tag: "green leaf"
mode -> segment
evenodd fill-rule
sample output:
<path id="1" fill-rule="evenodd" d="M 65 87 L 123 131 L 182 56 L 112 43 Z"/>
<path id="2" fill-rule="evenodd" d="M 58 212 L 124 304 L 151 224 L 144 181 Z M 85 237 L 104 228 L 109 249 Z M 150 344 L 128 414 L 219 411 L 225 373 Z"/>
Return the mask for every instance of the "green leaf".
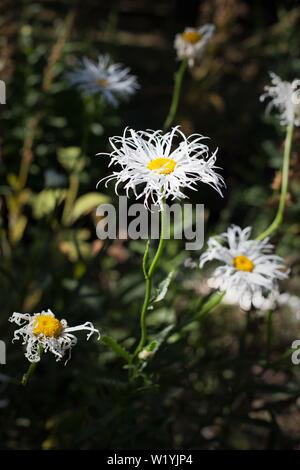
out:
<path id="1" fill-rule="evenodd" d="M 81 157 L 81 151 L 80 147 L 77 147 L 73 146 L 71 147 L 59 148 L 57 152 L 59 163 L 69 172 L 80 172 L 85 166 L 85 159 Z"/>
<path id="2" fill-rule="evenodd" d="M 108 197 L 104 195 L 99 193 L 93 192 L 94 193 L 89 193 L 79 197 L 75 203 L 70 217 L 73 222 L 75 221 L 83 215 L 87 214 L 99 205 L 105 203 L 109 201 Z"/>
<path id="3" fill-rule="evenodd" d="M 28 221 L 27 217 L 23 215 L 19 215 L 17 219 L 15 220 L 13 225 L 11 227 L 10 237 L 13 244 L 14 244 L 18 243 L 21 239 L 27 225 Z"/>
<path id="4" fill-rule="evenodd" d="M 132 357 L 130 353 L 127 351 L 115 341 L 112 337 L 108 336 L 101 336 L 101 339 L 103 343 L 111 349 L 119 356 L 123 358 L 126 362 L 130 362 Z"/>
<path id="5" fill-rule="evenodd" d="M 153 357 L 164 342 L 168 337 L 170 333 L 174 327 L 174 325 L 169 325 L 156 335 L 155 339 L 154 339 L 140 352 L 139 357 L 141 359 L 146 362 L 144 362 L 144 367 L 145 367 L 148 360 L 153 358 Z"/>
<path id="6" fill-rule="evenodd" d="M 154 340 L 147 346 L 146 350 L 150 352 L 155 352 L 158 346 L 158 342 L 155 340 Z"/>
<path id="7" fill-rule="evenodd" d="M 174 324 L 171 324 L 166 327 L 161 331 L 157 334 L 155 340 L 157 344 L 156 350 L 160 347 L 167 338 L 174 327 Z"/>
<path id="8" fill-rule="evenodd" d="M 164 299 L 166 295 L 171 281 L 174 273 L 174 271 L 172 271 L 168 274 L 167 278 L 160 283 L 156 291 L 156 296 L 154 300 L 154 302 L 158 302 Z"/>
<path id="9" fill-rule="evenodd" d="M 66 190 L 62 189 L 46 189 L 35 195 L 32 199 L 32 203 L 33 211 L 35 218 L 39 219 L 53 212 L 58 205 L 65 199 L 66 195 Z"/>

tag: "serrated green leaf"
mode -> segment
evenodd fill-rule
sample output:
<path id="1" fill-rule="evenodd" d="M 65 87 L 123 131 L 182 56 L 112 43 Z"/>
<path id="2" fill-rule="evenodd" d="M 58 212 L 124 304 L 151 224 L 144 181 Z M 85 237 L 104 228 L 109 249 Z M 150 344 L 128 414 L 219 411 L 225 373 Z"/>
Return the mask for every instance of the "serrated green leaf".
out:
<path id="1" fill-rule="evenodd" d="M 101 336 L 101 339 L 103 343 L 111 349 L 119 356 L 126 360 L 126 362 L 130 362 L 132 357 L 130 353 L 127 351 L 121 346 L 111 337 L 106 335 L 107 336 Z"/>
<path id="2" fill-rule="evenodd" d="M 156 292 L 156 296 L 154 300 L 154 302 L 158 302 L 164 299 L 166 295 L 171 281 L 174 273 L 174 271 L 171 271 L 168 275 L 166 279 L 161 282 L 158 287 Z"/>

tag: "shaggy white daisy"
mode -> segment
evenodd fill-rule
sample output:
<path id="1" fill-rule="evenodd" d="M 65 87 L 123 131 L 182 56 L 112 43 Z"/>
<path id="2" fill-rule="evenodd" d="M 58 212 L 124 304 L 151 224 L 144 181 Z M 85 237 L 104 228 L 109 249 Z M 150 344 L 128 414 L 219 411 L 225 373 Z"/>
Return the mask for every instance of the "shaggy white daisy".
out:
<path id="1" fill-rule="evenodd" d="M 292 123 L 297 126 L 300 126 L 300 95 L 299 90 L 300 84 L 300 80 L 296 79 L 291 82 L 281 80 L 276 74 L 271 72 L 270 74 L 272 85 L 264 87 L 265 93 L 260 98 L 261 102 L 271 97 L 271 99 L 266 109 L 268 113 L 270 111 L 276 107 L 279 113 L 280 124 L 285 126 Z"/>
<path id="2" fill-rule="evenodd" d="M 58 320 L 50 309 L 31 315 L 27 313 L 25 314 L 15 312 L 8 320 L 15 323 L 22 328 L 15 330 L 13 341 L 23 339 L 23 345 L 26 345 L 26 350 L 25 357 L 31 362 L 40 362 L 40 348 L 45 352 L 49 351 L 55 355 L 57 361 L 61 360 L 68 350 L 69 356 L 66 362 L 70 359 L 71 354 L 71 350 L 77 343 L 77 338 L 72 333 L 76 331 L 88 331 L 87 340 L 96 332 L 99 340 L 100 336 L 99 331 L 94 328 L 93 324 L 89 322 L 73 327 L 68 327 L 66 320 Z"/>
<path id="3" fill-rule="evenodd" d="M 212 36 L 215 29 L 214 25 L 210 24 L 207 24 L 199 28 L 195 28 L 187 27 L 184 32 L 176 35 L 175 37 L 174 46 L 177 52 L 177 56 L 179 60 L 188 59 L 189 66 L 193 66 L 196 60 L 200 59 L 208 43 Z"/>
<path id="4" fill-rule="evenodd" d="M 239 303 L 240 307 L 245 310 L 249 310 L 252 305 L 256 308 L 263 308 L 267 305 L 272 305 L 273 301 L 278 293 L 278 280 L 285 279 L 288 275 L 287 271 L 283 271 L 285 267 L 282 258 L 272 253 L 274 247 L 265 239 L 261 241 L 249 239 L 251 232 L 250 226 L 244 229 L 233 225 L 224 233 L 217 237 L 210 238 L 208 242 L 208 249 L 200 256 L 200 268 L 209 261 L 216 260 L 223 264 L 216 268 L 208 283 L 212 287 L 226 293 L 224 300 L 230 303 Z"/>
<path id="5" fill-rule="evenodd" d="M 101 93 L 108 103 L 114 106 L 118 106 L 119 100 L 124 100 L 134 94 L 139 87 L 136 76 L 130 74 L 130 69 L 119 63 L 111 63 L 111 58 L 107 55 L 99 55 L 97 64 L 85 57 L 81 61 L 80 66 L 73 71 L 68 73 L 67 77 L 72 85 L 76 85 L 87 95 L 92 95 L 97 93 Z"/>
<path id="6" fill-rule="evenodd" d="M 163 209 L 163 200 L 168 198 L 177 199 L 187 198 L 181 189 L 189 189 L 196 190 L 195 185 L 200 181 L 211 186 L 221 194 L 221 188 L 224 184 L 223 178 L 215 170 L 219 167 L 215 167 L 217 149 L 209 156 L 209 147 L 202 142 L 206 137 L 196 133 L 186 138 L 177 125 L 169 132 L 163 134 L 161 130 L 135 131 L 126 127 L 122 136 L 117 136 L 110 138 L 110 143 L 113 149 L 113 153 L 97 155 L 108 155 L 112 158 L 109 165 L 120 165 L 121 169 L 113 172 L 113 174 L 99 181 L 106 180 L 106 184 L 112 180 L 116 180 L 116 193 L 119 184 L 123 183 L 127 196 L 131 189 L 137 199 L 144 197 L 145 205 L 149 209 L 149 202 Z"/>

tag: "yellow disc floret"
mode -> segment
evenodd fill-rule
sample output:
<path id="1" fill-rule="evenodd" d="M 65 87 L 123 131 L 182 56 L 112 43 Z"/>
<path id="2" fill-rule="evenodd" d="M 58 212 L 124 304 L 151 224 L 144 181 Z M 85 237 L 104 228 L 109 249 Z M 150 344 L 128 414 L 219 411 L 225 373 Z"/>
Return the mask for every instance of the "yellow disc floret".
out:
<path id="1" fill-rule="evenodd" d="M 200 41 L 200 40 L 202 36 L 198 31 L 187 31 L 183 33 L 182 34 L 182 39 L 186 42 L 190 43 L 191 44 L 195 44 Z"/>
<path id="2" fill-rule="evenodd" d="M 63 327 L 60 321 L 54 317 L 55 316 L 44 314 L 40 314 L 42 315 L 37 316 L 34 321 L 34 326 L 33 333 L 38 337 L 41 333 L 42 334 L 47 337 L 57 337 L 62 333 Z"/>
<path id="3" fill-rule="evenodd" d="M 169 174 L 173 172 L 176 166 L 176 162 L 174 160 L 167 158 L 156 158 L 148 163 L 147 168 L 153 171 L 155 171 L 161 174 L 165 175 Z"/>
<path id="4" fill-rule="evenodd" d="M 252 272 L 254 268 L 254 263 L 247 257 L 243 255 L 238 255 L 240 256 L 236 256 L 233 260 L 233 264 L 236 269 L 241 271 Z"/>
<path id="5" fill-rule="evenodd" d="M 103 88 L 105 88 L 107 86 L 108 82 L 106 79 L 100 79 L 96 80 L 96 83 Z"/>

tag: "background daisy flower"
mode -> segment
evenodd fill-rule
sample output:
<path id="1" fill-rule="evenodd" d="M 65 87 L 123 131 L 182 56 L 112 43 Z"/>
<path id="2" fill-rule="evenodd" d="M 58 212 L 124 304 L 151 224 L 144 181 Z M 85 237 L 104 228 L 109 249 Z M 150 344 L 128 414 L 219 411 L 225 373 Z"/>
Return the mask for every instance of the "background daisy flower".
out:
<path id="1" fill-rule="evenodd" d="M 89 322 L 73 327 L 68 327 L 66 320 L 58 320 L 50 309 L 47 310 L 31 315 L 27 313 L 25 314 L 15 312 L 8 320 L 14 323 L 21 327 L 15 331 L 13 341 L 21 339 L 26 347 L 25 357 L 31 362 L 40 362 L 40 349 L 44 352 L 50 352 L 55 355 L 57 361 L 61 360 L 67 351 L 69 351 L 69 359 L 71 354 L 71 350 L 77 343 L 77 337 L 71 333 L 78 331 L 88 331 L 87 340 L 96 332 L 99 340 L 100 334 L 98 330 L 94 328 L 93 324 Z"/>
<path id="2" fill-rule="evenodd" d="M 124 188 L 128 196 L 131 189 L 137 199 L 144 197 L 146 208 L 151 203 L 162 208 L 164 198 L 180 199 L 187 198 L 182 189 L 189 189 L 196 190 L 195 185 L 200 181 L 211 186 L 222 195 L 221 189 L 224 184 L 223 178 L 215 170 L 219 167 L 215 167 L 217 149 L 209 156 L 209 147 L 202 142 L 207 138 L 199 134 L 194 134 L 188 137 L 183 134 L 177 125 L 169 132 L 163 134 L 161 130 L 136 131 L 126 128 L 122 136 L 116 136 L 109 139 L 114 152 L 108 154 L 111 158 L 110 165 L 120 164 L 121 169 L 100 181 L 106 180 L 106 184 L 112 180 L 116 180 L 116 192 L 119 184 L 124 184 Z"/>
<path id="3" fill-rule="evenodd" d="M 189 66 L 193 66 L 196 60 L 200 59 L 205 49 L 207 44 L 211 38 L 215 29 L 214 25 L 210 24 L 206 24 L 199 28 L 193 28 L 189 27 L 185 28 L 184 32 L 176 35 L 175 37 L 174 46 L 176 50 L 178 59 L 180 60 L 187 59 L 189 64 Z"/>
<path id="4" fill-rule="evenodd" d="M 239 303 L 240 307 L 245 310 L 249 310 L 252 305 L 256 308 L 263 308 L 264 304 L 275 298 L 278 293 L 278 281 L 286 278 L 289 273 L 282 271 L 285 267 L 282 257 L 272 254 L 273 249 L 273 245 L 269 244 L 267 239 L 260 241 L 249 239 L 251 232 L 250 226 L 244 229 L 233 225 L 227 229 L 227 232 L 223 233 L 217 238 L 213 237 L 209 239 L 207 250 L 200 256 L 200 268 L 209 261 L 215 260 L 221 262 L 221 266 L 217 267 L 208 282 L 210 286 L 226 293 L 225 299 L 232 303 Z"/>
<path id="5" fill-rule="evenodd" d="M 281 78 L 271 71 L 270 76 L 272 85 L 264 87 L 265 93 L 261 95 L 260 99 L 263 101 L 270 98 L 271 99 L 266 109 L 269 113 L 273 108 L 277 108 L 281 125 L 285 125 L 293 123 L 297 126 L 300 126 L 300 99 L 299 92 L 300 80 L 296 79 L 291 82 L 281 80 Z"/>
<path id="6" fill-rule="evenodd" d="M 135 93 L 139 87 L 136 76 L 130 74 L 130 69 L 122 64 L 116 63 L 111 63 L 110 55 L 99 55 L 97 64 L 86 57 L 81 60 L 80 66 L 73 71 L 68 73 L 67 76 L 71 85 L 76 85 L 87 95 L 92 95 L 97 93 L 101 93 L 105 100 L 113 106 L 117 106 L 120 100 L 125 100 Z"/>

